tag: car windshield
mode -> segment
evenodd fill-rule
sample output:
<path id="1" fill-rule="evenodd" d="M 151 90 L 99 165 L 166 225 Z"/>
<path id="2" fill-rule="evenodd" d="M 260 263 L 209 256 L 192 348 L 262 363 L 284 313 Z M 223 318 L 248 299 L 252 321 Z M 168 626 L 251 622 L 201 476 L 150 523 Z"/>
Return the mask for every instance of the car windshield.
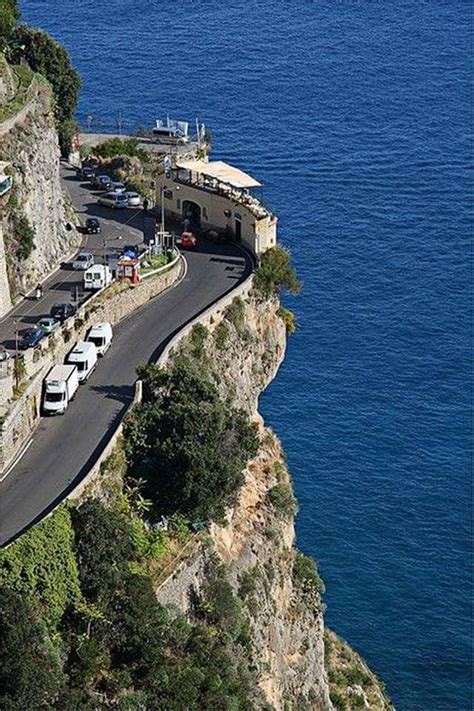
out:
<path id="1" fill-rule="evenodd" d="M 93 343 L 97 346 L 99 347 L 105 344 L 105 339 L 104 337 L 96 336 L 92 336 L 88 338 L 88 341 Z"/>
<path id="2" fill-rule="evenodd" d="M 65 393 L 53 393 L 47 392 L 46 394 L 46 398 L 45 398 L 47 402 L 61 402 L 64 398 L 65 400 Z"/>
<path id="3" fill-rule="evenodd" d="M 76 261 L 87 261 L 89 259 L 88 255 L 78 255 Z"/>

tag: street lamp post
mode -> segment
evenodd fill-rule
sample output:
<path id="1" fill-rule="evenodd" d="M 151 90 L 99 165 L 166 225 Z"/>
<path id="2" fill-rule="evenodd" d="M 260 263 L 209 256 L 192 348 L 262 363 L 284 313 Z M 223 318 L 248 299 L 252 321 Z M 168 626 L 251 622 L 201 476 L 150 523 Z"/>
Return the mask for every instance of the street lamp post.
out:
<path id="1" fill-rule="evenodd" d="M 165 219 L 164 198 L 164 193 L 166 189 L 166 185 L 161 188 L 161 230 L 164 235 L 165 229 Z"/>

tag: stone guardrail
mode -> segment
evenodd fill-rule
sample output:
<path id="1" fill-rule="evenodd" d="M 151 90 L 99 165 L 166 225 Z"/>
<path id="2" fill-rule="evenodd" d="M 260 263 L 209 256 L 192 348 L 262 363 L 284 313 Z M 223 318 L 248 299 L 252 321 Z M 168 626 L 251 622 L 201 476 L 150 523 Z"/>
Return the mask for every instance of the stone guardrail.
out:
<path id="1" fill-rule="evenodd" d="M 164 366 L 167 362 L 173 351 L 180 342 L 189 335 L 193 327 L 199 323 L 208 327 L 217 326 L 216 318 L 222 317 L 224 312 L 236 297 L 241 296 L 247 296 L 252 288 L 253 280 L 253 272 L 245 281 L 217 301 L 183 327 L 168 344 L 156 362 L 157 365 Z"/>
<path id="2" fill-rule="evenodd" d="M 25 392 L 12 407 L 0 428 L 0 475 L 10 467 L 28 441 L 38 421 L 43 379 L 47 371 L 56 362 L 61 362 L 73 345 L 74 339 L 81 340 L 90 326 L 90 319 L 106 320 L 114 324 L 130 314 L 149 300 L 171 286 L 179 276 L 180 254 L 172 262 L 159 268 L 152 276 L 158 277 L 159 281 L 149 280 L 143 281 L 138 285 L 118 294 L 116 298 L 112 297 L 102 303 L 94 304 L 108 289 L 104 289 L 91 296 L 78 310 L 75 315 L 65 321 L 60 331 L 63 335 L 67 332 L 74 335 L 67 340 L 57 341 L 53 349 L 42 352 L 43 362 L 38 364 L 38 370 L 31 376 Z M 76 327 L 78 322 L 82 325 Z M 32 354 L 27 357 L 33 358 Z"/>

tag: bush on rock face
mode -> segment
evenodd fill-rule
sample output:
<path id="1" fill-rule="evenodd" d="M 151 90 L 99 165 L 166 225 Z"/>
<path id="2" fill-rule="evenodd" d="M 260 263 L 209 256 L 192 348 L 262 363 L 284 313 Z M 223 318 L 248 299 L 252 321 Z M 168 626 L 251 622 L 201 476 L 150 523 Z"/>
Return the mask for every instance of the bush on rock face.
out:
<path id="1" fill-rule="evenodd" d="M 16 0 L 0 0 L 0 50 L 4 49 L 12 38 L 16 25 L 20 16 L 18 5 Z"/>
<path id="2" fill-rule="evenodd" d="M 16 30 L 14 36 L 14 47 L 12 51 L 12 60 L 19 64 L 24 59 L 33 71 L 37 72 L 44 76 L 50 84 L 54 95 L 54 110 L 60 141 L 61 150 L 66 154 L 70 149 L 70 141 L 76 129 L 74 119 L 81 83 L 79 75 L 72 65 L 68 53 L 65 48 L 58 43 L 44 31 L 30 28 L 21 24 Z"/>
<path id="3" fill-rule="evenodd" d="M 222 400 L 213 384 L 209 382 L 192 361 L 182 356 L 175 360 L 171 371 L 163 371 L 153 366 L 142 367 L 138 373 L 144 381 L 145 402 L 133 411 L 126 422 L 124 432 L 126 452 L 134 475 L 146 479 L 145 496 L 153 501 L 155 512 L 167 515 L 178 512 L 195 519 L 221 518 L 227 505 L 231 504 L 243 479 L 243 470 L 248 460 L 257 453 L 257 439 L 255 429 L 243 412 L 233 408 Z"/>
<path id="4" fill-rule="evenodd" d="M 299 293 L 301 286 L 298 280 L 295 269 L 291 263 L 291 256 L 288 250 L 279 245 L 269 249 L 262 255 L 260 264 L 255 274 L 254 281 L 254 288 L 266 298 L 279 294 L 283 288 L 293 294 Z"/>

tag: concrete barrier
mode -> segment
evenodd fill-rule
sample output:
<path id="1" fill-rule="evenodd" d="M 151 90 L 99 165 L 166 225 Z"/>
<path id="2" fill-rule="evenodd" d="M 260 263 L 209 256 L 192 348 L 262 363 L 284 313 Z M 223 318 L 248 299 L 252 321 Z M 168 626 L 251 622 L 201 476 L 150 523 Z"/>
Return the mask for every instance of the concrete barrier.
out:
<path id="1" fill-rule="evenodd" d="M 49 347 L 35 351 L 27 351 L 25 360 L 28 382 L 26 390 L 20 398 L 10 406 L 10 410 L 0 425 L 0 475 L 8 469 L 29 440 L 38 422 L 43 378 L 54 364 L 63 362 L 67 354 L 77 340 L 83 339 L 93 322 L 106 321 L 115 324 L 167 289 L 179 278 L 181 267 L 179 254 L 174 261 L 162 268 L 150 279 L 143 281 L 138 285 L 107 298 L 107 289 L 93 296 L 80 308 L 76 314 L 65 322 L 60 331 L 46 339 Z"/>

